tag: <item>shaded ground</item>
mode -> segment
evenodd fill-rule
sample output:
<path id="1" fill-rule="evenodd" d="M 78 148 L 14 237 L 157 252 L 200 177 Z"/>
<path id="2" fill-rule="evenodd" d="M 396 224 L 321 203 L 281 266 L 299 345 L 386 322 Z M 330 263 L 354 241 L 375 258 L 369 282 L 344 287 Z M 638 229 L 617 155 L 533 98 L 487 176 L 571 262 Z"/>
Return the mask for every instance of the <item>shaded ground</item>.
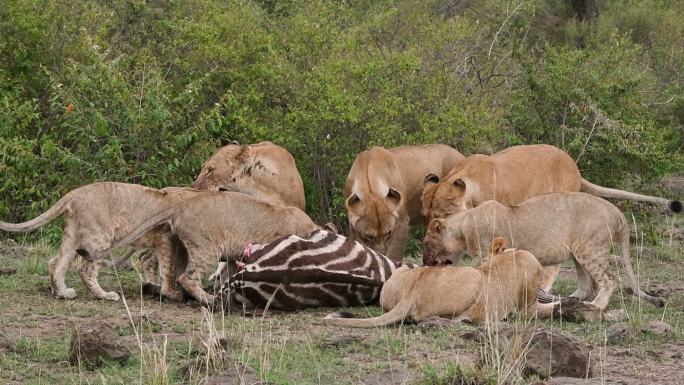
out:
<path id="1" fill-rule="evenodd" d="M 126 301 L 115 303 L 96 300 L 89 296 L 74 271 L 69 273 L 68 283 L 77 289 L 79 297 L 72 301 L 57 300 L 51 297 L 45 268 L 52 250 L 42 245 L 18 245 L 5 241 L 0 244 L 0 267 L 15 267 L 18 273 L 0 276 L 0 383 L 25 384 L 85 383 L 90 384 L 179 383 L 254 383 L 260 381 L 278 384 L 444 384 L 451 383 L 454 366 L 472 367 L 479 357 L 481 345 L 460 335 L 473 328 L 465 324 L 441 329 L 427 329 L 414 325 L 366 330 L 323 327 L 318 320 L 335 309 L 318 309 L 289 313 L 278 313 L 265 317 L 219 314 L 210 315 L 194 304 L 172 304 L 141 296 L 136 271 L 101 272 L 102 286 L 123 292 Z M 613 296 L 609 309 L 626 308 L 630 316 L 628 324 L 633 336 L 616 346 L 607 345 L 605 330 L 611 324 L 573 323 L 544 321 L 555 330 L 576 336 L 591 344 L 596 362 L 595 375 L 605 377 L 637 377 L 648 383 L 671 384 L 684 383 L 684 326 L 681 321 L 684 310 L 684 258 L 681 243 L 668 241 L 659 246 L 636 252 L 632 259 L 644 289 L 653 283 L 669 296 L 667 307 L 658 309 L 646 304 L 641 305 L 629 295 L 621 292 Z M 67 359 L 69 338 L 74 325 L 105 323 L 115 326 L 121 335 L 139 348 L 137 354 L 125 363 L 108 363 L 96 370 L 70 366 Z M 189 345 L 194 336 L 207 336 L 214 328 L 227 338 L 230 358 L 220 373 L 195 375 L 192 380 L 180 380 L 184 367 L 198 355 Z M 567 295 L 575 289 L 574 268 L 567 264 L 562 270 L 554 291 Z M 640 331 L 647 321 L 664 320 L 673 327 L 670 335 L 655 335 Z M 378 315 L 380 308 L 346 309 L 358 315 Z"/>

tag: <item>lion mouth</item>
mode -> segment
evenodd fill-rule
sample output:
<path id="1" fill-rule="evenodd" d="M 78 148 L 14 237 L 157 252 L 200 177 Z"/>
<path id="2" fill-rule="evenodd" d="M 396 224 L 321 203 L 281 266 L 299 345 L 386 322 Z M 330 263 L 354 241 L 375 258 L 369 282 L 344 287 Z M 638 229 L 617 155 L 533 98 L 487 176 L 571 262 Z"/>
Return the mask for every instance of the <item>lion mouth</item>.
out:
<path id="1" fill-rule="evenodd" d="M 431 253 L 424 253 L 423 256 L 423 264 L 426 266 L 444 266 L 453 264 L 454 263 L 450 260 L 446 258 L 440 258 L 438 252 L 435 252 Z"/>

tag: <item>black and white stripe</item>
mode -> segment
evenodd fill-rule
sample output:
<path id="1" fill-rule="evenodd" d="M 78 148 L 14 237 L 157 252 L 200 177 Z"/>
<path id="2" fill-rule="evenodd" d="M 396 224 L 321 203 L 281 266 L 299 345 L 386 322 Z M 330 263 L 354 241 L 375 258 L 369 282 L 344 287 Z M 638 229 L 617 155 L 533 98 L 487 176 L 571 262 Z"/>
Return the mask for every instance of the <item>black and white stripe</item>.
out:
<path id="1" fill-rule="evenodd" d="M 296 309 L 319 306 L 346 306 L 371 304 L 377 302 L 383 284 L 399 266 L 383 255 L 372 250 L 359 243 L 338 234 L 324 230 L 317 230 L 306 238 L 291 235 L 280 238 L 252 254 L 251 259 L 256 261 L 248 264 L 222 286 L 221 292 L 225 299 L 231 298 L 247 306 L 260 307 L 270 303 L 270 307 L 281 309 Z M 412 264 L 403 264 L 411 268 L 416 266 Z"/>

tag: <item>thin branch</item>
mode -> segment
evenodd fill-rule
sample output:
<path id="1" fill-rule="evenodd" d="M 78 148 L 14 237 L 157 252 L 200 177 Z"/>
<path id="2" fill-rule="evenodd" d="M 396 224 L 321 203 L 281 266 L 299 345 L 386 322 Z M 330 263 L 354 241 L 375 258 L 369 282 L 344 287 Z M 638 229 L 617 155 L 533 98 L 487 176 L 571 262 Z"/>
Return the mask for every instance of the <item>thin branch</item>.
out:
<path id="1" fill-rule="evenodd" d="M 494 37 L 490 45 L 488 52 L 488 58 L 491 57 L 491 52 L 492 54 L 493 47 L 499 35 L 503 29 L 504 27 L 510 19 L 524 3 L 524 0 L 522 0 L 513 10 L 513 11 L 509 13 L 504 21 L 499 28 Z"/>
<path id="2" fill-rule="evenodd" d="M 599 115 L 597 115 L 594 122 L 592 126 L 592 128 L 578 156 L 575 161 L 576 163 L 577 164 L 584 153 L 589 142 L 595 130 L 597 124 L 599 120 Z"/>

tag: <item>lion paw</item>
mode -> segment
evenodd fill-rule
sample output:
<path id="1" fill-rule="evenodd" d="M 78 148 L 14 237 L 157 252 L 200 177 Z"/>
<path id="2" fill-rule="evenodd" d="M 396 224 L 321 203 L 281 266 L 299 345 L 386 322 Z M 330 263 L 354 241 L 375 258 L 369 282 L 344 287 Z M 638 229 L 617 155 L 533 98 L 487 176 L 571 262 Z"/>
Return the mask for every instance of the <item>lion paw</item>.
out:
<path id="1" fill-rule="evenodd" d="M 62 291 L 63 292 L 58 291 L 55 295 L 56 298 L 65 299 L 73 299 L 77 297 L 77 295 L 75 289 L 71 288 L 67 288 Z"/>
<path id="2" fill-rule="evenodd" d="M 201 298 L 200 303 L 210 308 L 212 307 L 217 297 L 217 296 L 209 294 L 204 294 L 206 295 L 202 295 Z"/>
<path id="3" fill-rule="evenodd" d="M 116 292 L 107 292 L 103 295 L 102 299 L 104 299 L 112 301 L 119 301 L 120 297 Z"/>

